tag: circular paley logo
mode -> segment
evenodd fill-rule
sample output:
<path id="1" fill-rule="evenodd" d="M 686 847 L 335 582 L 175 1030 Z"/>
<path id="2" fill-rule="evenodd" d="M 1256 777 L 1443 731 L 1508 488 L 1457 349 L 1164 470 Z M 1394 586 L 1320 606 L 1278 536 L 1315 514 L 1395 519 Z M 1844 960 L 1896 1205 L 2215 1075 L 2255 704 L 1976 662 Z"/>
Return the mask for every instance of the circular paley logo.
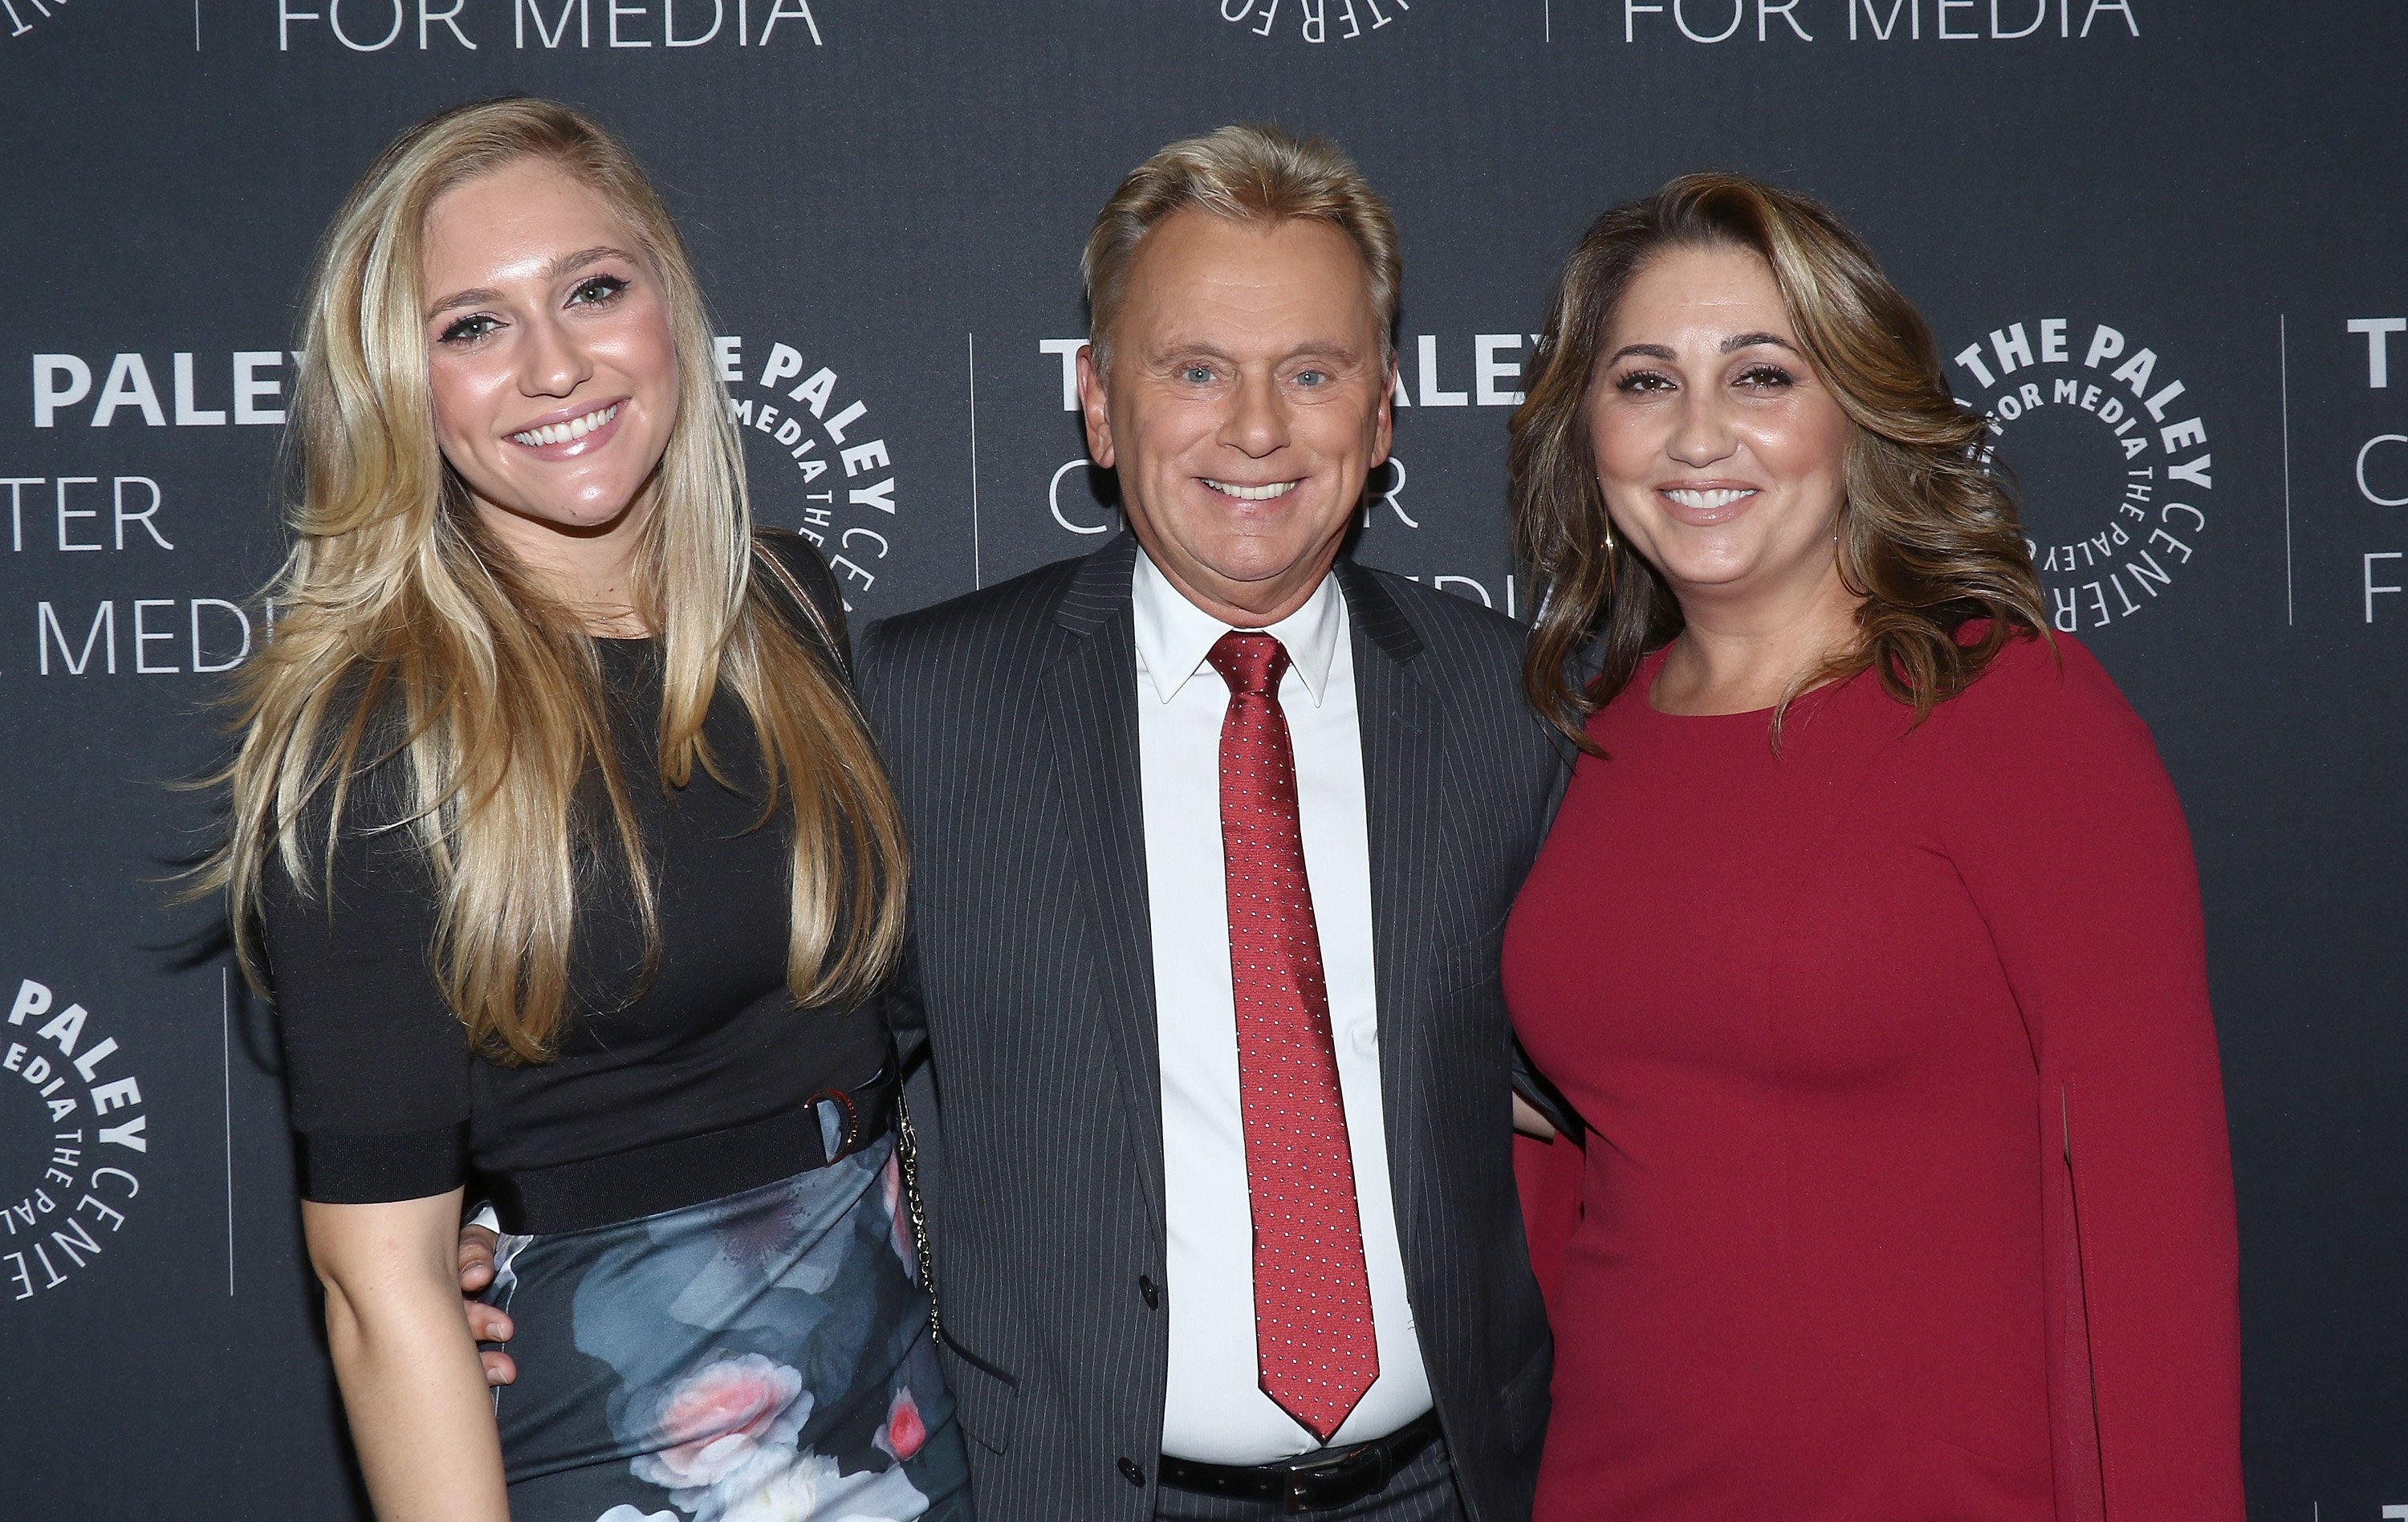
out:
<path id="1" fill-rule="evenodd" d="M 56 9 L 64 4 L 64 0 L 0 0 L 0 15 L 5 15 L 7 25 L 0 33 L 0 37 L 16 37 L 30 32 L 37 25 L 52 18 Z"/>
<path id="2" fill-rule="evenodd" d="M 36 979 L 22 978 L 13 993 L 0 1041 L 0 1305 L 36 1299 L 84 1275 L 108 1256 L 141 1192 L 148 1157 L 147 1115 L 142 1089 L 115 1037 L 107 1034 L 86 1007 Z"/>
<path id="3" fill-rule="evenodd" d="M 898 514 L 896 467 L 873 408 L 843 374 L 793 343 L 738 336 L 716 339 L 722 377 L 728 385 L 732 419 L 745 442 L 753 511 L 763 524 L 797 529 L 820 548 L 842 590 L 849 611 L 881 603 L 894 567 L 890 559 Z"/>
<path id="4" fill-rule="evenodd" d="M 1221 21 L 1264 37 L 1287 37 L 1312 44 L 1350 41 L 1369 36 L 1412 13 L 1414 0 L 1190 0 L 1191 4 L 1211 7 Z"/>
<path id="5" fill-rule="evenodd" d="M 2157 350 L 2110 323 L 2047 317 L 2009 323 L 1954 353 L 1952 374 L 1976 387 L 1969 401 L 1989 420 L 1989 457 L 2014 472 L 2026 538 L 2045 592 L 2050 621 L 2060 632 L 2086 633 L 2143 615 L 2179 594 L 2209 533 L 2214 476 L 2209 427 L 2186 386 Z"/>

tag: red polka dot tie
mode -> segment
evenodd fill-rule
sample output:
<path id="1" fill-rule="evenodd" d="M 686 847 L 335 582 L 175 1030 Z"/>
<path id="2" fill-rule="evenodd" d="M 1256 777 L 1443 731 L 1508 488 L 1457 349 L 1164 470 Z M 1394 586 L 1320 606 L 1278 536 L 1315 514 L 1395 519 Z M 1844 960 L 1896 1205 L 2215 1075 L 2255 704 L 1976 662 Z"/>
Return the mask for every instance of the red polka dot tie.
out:
<path id="1" fill-rule="evenodd" d="M 1277 639 L 1268 634 L 1230 632 L 1216 641 L 1208 657 L 1232 693 L 1222 731 L 1220 796 L 1245 1151 L 1254 1234 L 1254 1289 L 1259 1380 L 1267 1395 L 1326 1444 L 1378 1376 L 1379 1366 L 1351 1153 L 1338 1073 L 1319 940 L 1300 836 L 1293 746 L 1277 694 L 1290 661 Z"/>

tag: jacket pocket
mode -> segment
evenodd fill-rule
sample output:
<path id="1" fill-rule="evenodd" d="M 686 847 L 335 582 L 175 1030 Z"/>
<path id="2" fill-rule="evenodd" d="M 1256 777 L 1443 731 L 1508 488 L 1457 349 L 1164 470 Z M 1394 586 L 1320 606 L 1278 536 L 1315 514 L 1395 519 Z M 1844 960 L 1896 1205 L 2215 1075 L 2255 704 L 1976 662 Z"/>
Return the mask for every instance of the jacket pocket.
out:
<path id="1" fill-rule="evenodd" d="M 937 1344 L 949 1389 L 954 1398 L 963 1431 L 974 1442 L 998 1456 L 1008 1449 L 1017 1412 L 1018 1386 L 1015 1377 L 962 1346 L 950 1333 Z"/>
<path id="2" fill-rule="evenodd" d="M 1456 993 L 1499 978 L 1501 970 L 1501 922 L 1499 926 L 1466 940 L 1444 946 L 1432 953 L 1433 986 L 1441 993 Z"/>

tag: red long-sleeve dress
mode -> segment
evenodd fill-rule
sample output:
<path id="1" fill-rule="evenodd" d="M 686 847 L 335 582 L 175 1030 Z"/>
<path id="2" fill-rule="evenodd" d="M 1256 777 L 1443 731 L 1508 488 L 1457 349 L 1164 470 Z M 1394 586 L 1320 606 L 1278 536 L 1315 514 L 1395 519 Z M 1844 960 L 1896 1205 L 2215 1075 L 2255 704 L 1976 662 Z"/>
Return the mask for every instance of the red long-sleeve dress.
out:
<path id="1" fill-rule="evenodd" d="M 1794 703 L 1777 757 L 1767 744 L 1768 713 L 1673 717 L 1647 705 L 1659 656 L 1589 726 L 1609 758 L 1584 758 L 1508 928 L 1504 976 L 1520 1039 L 1592 1127 L 1582 1156 L 1578 1217 L 1550 1275 L 1558 1351 L 1537 1522 L 1777 1517 L 1785 1522 L 2221 1522 L 2241 1517 L 2235 1221 L 2193 861 L 2181 811 L 2145 729 L 2087 652 L 2021 639 L 1921 726 L 1868 675 Z"/>

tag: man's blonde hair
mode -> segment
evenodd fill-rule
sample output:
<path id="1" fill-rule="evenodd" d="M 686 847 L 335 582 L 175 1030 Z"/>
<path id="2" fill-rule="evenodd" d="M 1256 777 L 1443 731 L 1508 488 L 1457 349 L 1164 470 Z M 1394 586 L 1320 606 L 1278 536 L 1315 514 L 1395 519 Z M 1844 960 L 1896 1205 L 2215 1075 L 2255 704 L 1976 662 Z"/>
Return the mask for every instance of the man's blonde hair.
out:
<path id="1" fill-rule="evenodd" d="M 1326 137 L 1300 138 L 1273 124 L 1238 124 L 1171 143 L 1125 178 L 1098 214 L 1082 255 L 1082 274 L 1091 314 L 1091 341 L 1098 372 L 1109 369 L 1111 333 L 1138 249 L 1147 235 L 1177 212 L 1192 208 L 1237 222 L 1274 223 L 1294 220 L 1320 221 L 1345 234 L 1363 258 L 1381 337 L 1383 368 L 1394 361 L 1394 330 L 1403 270 L 1395 224 L 1387 205 L 1347 155 Z"/>

